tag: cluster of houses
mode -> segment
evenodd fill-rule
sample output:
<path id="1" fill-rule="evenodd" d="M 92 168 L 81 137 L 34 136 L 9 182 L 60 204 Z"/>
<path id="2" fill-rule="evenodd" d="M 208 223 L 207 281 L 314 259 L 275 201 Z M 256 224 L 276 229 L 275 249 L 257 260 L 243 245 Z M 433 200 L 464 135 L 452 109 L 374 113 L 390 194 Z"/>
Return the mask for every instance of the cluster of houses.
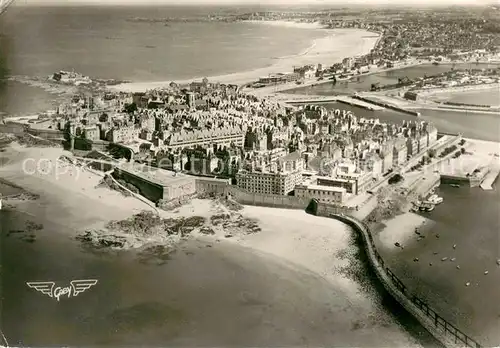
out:
<path id="1" fill-rule="evenodd" d="M 342 204 L 350 196 L 360 194 L 417 153 L 424 151 L 437 140 L 437 130 L 433 125 L 418 120 L 397 125 L 383 123 L 376 119 L 360 118 L 346 110 L 330 110 L 317 106 L 295 107 L 241 93 L 237 87 L 204 83 L 184 87 L 173 85 L 167 89 L 138 94 L 109 94 L 88 99 L 83 98 L 59 113 L 59 128 L 68 128 L 75 137 L 95 141 L 106 141 L 128 147 L 134 154 L 134 160 L 178 172 L 229 179 L 241 190 L 254 194 L 307 197 L 334 204 Z"/>

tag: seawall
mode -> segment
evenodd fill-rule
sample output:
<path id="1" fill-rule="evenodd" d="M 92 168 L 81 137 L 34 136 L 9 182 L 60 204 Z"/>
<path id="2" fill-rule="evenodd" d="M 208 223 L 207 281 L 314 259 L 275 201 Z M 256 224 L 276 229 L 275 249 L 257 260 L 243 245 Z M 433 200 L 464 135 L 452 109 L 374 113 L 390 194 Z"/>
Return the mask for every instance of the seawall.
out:
<path id="1" fill-rule="evenodd" d="M 447 348 L 464 347 L 482 347 L 479 343 L 459 330 L 440 316 L 421 299 L 411 293 L 409 289 L 392 273 L 388 267 L 385 267 L 383 259 L 377 251 L 369 228 L 360 221 L 350 216 L 334 214 L 330 214 L 330 217 L 338 220 L 348 225 L 356 231 L 362 238 L 363 243 L 369 263 L 378 278 L 386 290 L 436 338 L 440 342 Z"/>

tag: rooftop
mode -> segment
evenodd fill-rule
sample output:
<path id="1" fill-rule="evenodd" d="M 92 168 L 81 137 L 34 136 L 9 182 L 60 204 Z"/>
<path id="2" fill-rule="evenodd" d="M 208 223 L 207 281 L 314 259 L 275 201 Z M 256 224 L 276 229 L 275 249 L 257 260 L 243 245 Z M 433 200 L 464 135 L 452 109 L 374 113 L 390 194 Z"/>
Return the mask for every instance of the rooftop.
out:
<path id="1" fill-rule="evenodd" d="M 307 189 L 312 190 L 317 190 L 333 192 L 341 192 L 345 193 L 347 192 L 345 188 L 331 186 L 317 185 L 307 185 Z"/>
<path id="2" fill-rule="evenodd" d="M 301 159 L 301 155 L 299 152 L 295 151 L 295 152 L 290 153 L 283 157 L 279 158 L 279 161 L 285 162 L 286 161 L 295 161 Z"/>
<path id="3" fill-rule="evenodd" d="M 193 178 L 185 175 L 166 170 L 145 165 L 131 164 L 127 164 L 129 165 L 120 167 L 120 170 L 131 174 L 143 179 L 162 186 L 170 186 L 177 185 L 190 182 Z"/>

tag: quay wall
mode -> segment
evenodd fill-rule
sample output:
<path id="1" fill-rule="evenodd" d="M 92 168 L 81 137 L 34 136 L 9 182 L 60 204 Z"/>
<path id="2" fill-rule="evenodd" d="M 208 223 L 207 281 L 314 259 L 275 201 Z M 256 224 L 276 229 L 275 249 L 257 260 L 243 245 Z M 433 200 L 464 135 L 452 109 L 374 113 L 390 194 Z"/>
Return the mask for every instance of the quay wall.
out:
<path id="1" fill-rule="evenodd" d="M 309 204 L 311 200 L 309 198 L 305 198 L 292 196 L 287 196 L 267 194 L 250 193 L 242 190 L 234 186 L 229 186 L 228 192 L 234 200 L 241 204 L 270 207 L 280 208 L 295 209 L 306 209 Z"/>
<path id="2" fill-rule="evenodd" d="M 468 184 L 470 183 L 470 179 L 469 178 L 464 176 L 448 175 L 441 175 L 441 182 L 444 184 L 462 184 L 466 183 Z"/>
<path id="3" fill-rule="evenodd" d="M 231 185 L 229 179 L 217 179 L 200 177 L 196 177 L 196 193 L 210 193 L 219 196 L 229 196 L 235 201 L 241 204 L 246 205 L 261 206 L 277 208 L 298 209 L 302 210 L 305 209 L 312 211 L 315 215 L 322 216 L 328 216 L 331 214 L 347 214 L 355 211 L 355 207 L 349 207 L 330 204 L 319 202 L 314 199 L 302 197 L 290 196 L 267 194 L 253 193 L 242 190 L 235 186 Z"/>
<path id="4" fill-rule="evenodd" d="M 463 139 L 462 138 L 462 134 L 458 133 L 454 133 L 438 131 L 438 137 L 445 136 L 443 135 L 452 136 L 459 137 L 459 140 Z"/>
<path id="5" fill-rule="evenodd" d="M 56 130 L 50 129 L 40 129 L 32 128 L 31 125 L 13 121 L 8 121 L 0 125 L 0 133 L 8 133 L 20 136 L 26 133 L 41 138 L 48 140 L 55 140 L 59 141 L 63 139 L 65 135 L 63 131 Z M 92 140 L 77 138 L 75 138 L 76 142 L 75 146 L 78 148 L 82 147 L 86 150 L 94 149 L 102 151 L 106 150 L 110 144 L 110 142 L 102 140 Z"/>
<path id="6" fill-rule="evenodd" d="M 319 216 L 328 217 L 333 214 L 348 214 L 352 213 L 357 210 L 354 207 L 350 207 L 335 205 L 319 202 L 316 199 L 312 199 L 308 207 L 308 211 L 314 212 L 314 215 Z"/>
<path id="7" fill-rule="evenodd" d="M 43 138 L 49 140 L 59 140 L 64 138 L 64 132 L 62 131 L 47 129 L 35 129 L 27 126 L 26 130 L 29 134 Z"/>
<path id="8" fill-rule="evenodd" d="M 485 175 L 478 176 L 472 175 L 468 177 L 464 176 L 460 176 L 443 174 L 441 176 L 441 183 L 444 184 L 466 184 L 470 186 L 471 187 L 477 187 L 480 185 L 483 180 Z"/>
<path id="9" fill-rule="evenodd" d="M 429 179 L 431 180 L 418 180 L 414 183 L 408 188 L 409 192 L 413 192 L 419 195 L 424 196 L 428 195 L 434 188 L 439 187 L 442 182 L 441 179 L 440 175 L 435 174 L 435 177 Z"/>
<path id="10" fill-rule="evenodd" d="M 25 133 L 27 126 L 19 123 L 11 122 L 7 122 L 4 124 L 0 124 L 0 133 L 8 133 L 17 135 L 21 135 Z"/>
<path id="11" fill-rule="evenodd" d="M 447 348 L 468 347 L 482 347 L 479 343 L 462 332 L 457 328 L 443 318 L 435 311 L 427 305 L 425 300 L 421 299 L 415 295 L 411 294 L 409 290 L 385 264 L 377 250 L 369 228 L 360 221 L 352 217 L 343 215 L 331 214 L 330 217 L 346 224 L 359 234 L 362 240 L 369 264 L 388 293 L 396 300 L 411 314 L 440 342 Z"/>
<path id="12" fill-rule="evenodd" d="M 204 177 L 196 177 L 195 180 L 196 193 L 209 193 L 214 194 L 218 196 L 226 196 L 229 192 L 230 183 L 230 179 L 220 179 Z"/>
<path id="13" fill-rule="evenodd" d="M 421 113 L 413 110 L 409 110 L 402 108 L 389 104 L 377 101 L 372 100 L 368 98 L 357 95 L 356 95 L 352 98 L 358 99 L 365 102 L 380 106 L 384 108 L 390 109 L 395 111 L 404 113 L 408 114 L 419 117 Z"/>

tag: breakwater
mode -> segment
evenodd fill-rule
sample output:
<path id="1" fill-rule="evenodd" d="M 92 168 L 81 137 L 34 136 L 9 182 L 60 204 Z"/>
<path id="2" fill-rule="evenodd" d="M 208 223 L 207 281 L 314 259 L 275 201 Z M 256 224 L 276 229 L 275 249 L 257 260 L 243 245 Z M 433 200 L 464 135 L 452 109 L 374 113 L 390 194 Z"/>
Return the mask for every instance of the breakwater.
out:
<path id="1" fill-rule="evenodd" d="M 421 115 L 420 112 L 412 110 L 408 110 L 397 106 L 368 98 L 362 96 L 356 95 L 354 95 L 353 98 L 369 103 L 385 108 L 393 110 L 399 112 L 408 114 L 419 117 Z"/>
<path id="2" fill-rule="evenodd" d="M 385 289 L 439 341 L 447 348 L 464 347 L 474 347 L 479 348 L 482 346 L 478 342 L 462 332 L 452 324 L 443 318 L 426 303 L 426 301 L 412 294 L 402 281 L 385 265 L 384 261 L 376 249 L 374 241 L 368 226 L 356 219 L 347 215 L 329 214 L 331 218 L 338 220 L 348 225 L 356 231 L 361 237 L 368 257 L 368 261 L 373 269 L 377 277 L 383 285 Z"/>
<path id="3" fill-rule="evenodd" d="M 444 101 L 446 102 L 442 102 L 442 104 L 453 106 L 466 107 L 470 107 L 485 108 L 489 108 L 493 107 L 491 105 L 481 104 L 460 103 L 456 102 Z"/>
<path id="4" fill-rule="evenodd" d="M 484 84 L 479 84 L 460 86 L 455 86 L 443 88 L 444 87 L 438 87 L 428 88 L 423 90 L 419 90 L 415 91 L 419 95 L 429 96 L 437 94 L 446 93 L 452 93 L 472 91 L 478 91 L 488 89 L 496 88 L 500 88 L 500 83 L 482 83 Z"/>
<path id="5" fill-rule="evenodd" d="M 480 187 L 484 190 L 492 190 L 493 188 L 493 184 L 497 178 L 500 172 L 500 168 L 493 168 L 485 175 L 484 180 L 480 183 Z"/>
<path id="6" fill-rule="evenodd" d="M 354 106 L 373 111 L 378 110 L 383 110 L 383 107 L 375 104 L 364 101 L 360 99 L 348 97 L 337 97 L 337 102 L 338 102 L 349 105 Z"/>

